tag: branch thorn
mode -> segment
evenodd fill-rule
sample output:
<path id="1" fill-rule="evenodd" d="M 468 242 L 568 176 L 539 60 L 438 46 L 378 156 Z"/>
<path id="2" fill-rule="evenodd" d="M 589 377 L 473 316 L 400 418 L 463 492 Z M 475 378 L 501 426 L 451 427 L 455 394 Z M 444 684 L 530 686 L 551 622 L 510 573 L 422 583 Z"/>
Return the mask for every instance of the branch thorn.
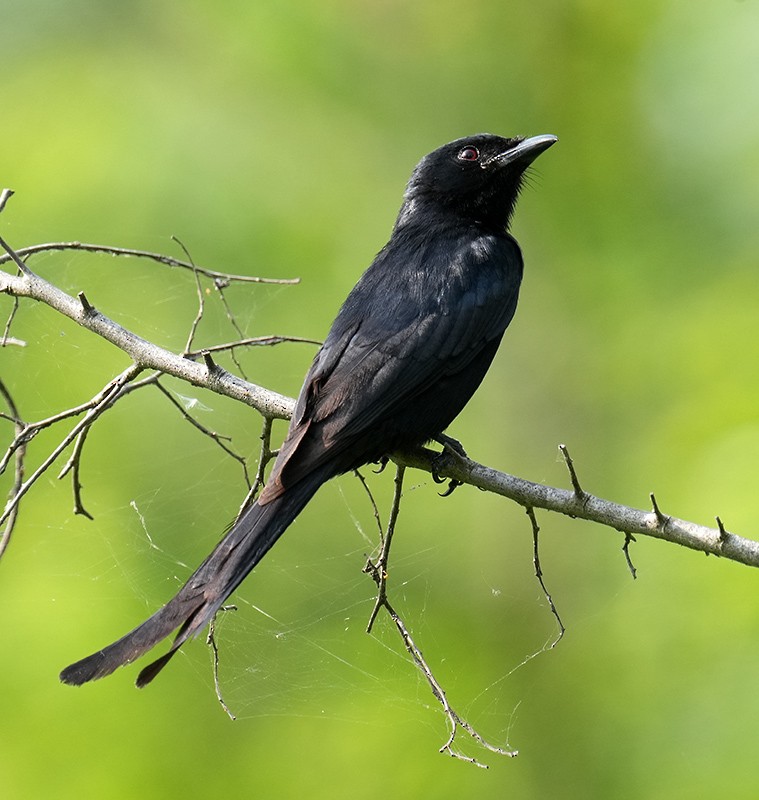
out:
<path id="1" fill-rule="evenodd" d="M 219 371 L 219 367 L 214 360 L 210 352 L 206 350 L 202 351 L 202 356 L 205 364 L 210 374 L 212 374 Z"/>
<path id="2" fill-rule="evenodd" d="M 656 517 L 658 523 L 663 526 L 669 521 L 669 517 L 668 517 L 662 513 L 658 506 L 654 493 L 650 493 L 650 499 L 652 503 L 653 512 Z"/>
<path id="3" fill-rule="evenodd" d="M 96 313 L 96 309 L 91 305 L 86 296 L 84 292 L 79 292 L 77 295 L 78 298 L 82 307 L 83 311 L 86 316 L 91 316 Z"/>
<path id="4" fill-rule="evenodd" d="M 8 188 L 4 188 L 0 194 L 0 212 L 3 211 L 7 202 L 14 193 L 14 191 Z"/>
<path id="5" fill-rule="evenodd" d="M 727 540 L 729 533 L 726 529 L 720 517 L 716 515 L 716 521 L 718 526 L 719 532 L 718 548 L 721 549 L 722 546 Z"/>
<path id="6" fill-rule="evenodd" d="M 567 448 L 564 444 L 560 444 L 559 447 L 570 475 L 570 477 L 574 493 L 579 500 L 583 500 L 586 498 L 586 494 L 581 487 L 572 459 Z"/>

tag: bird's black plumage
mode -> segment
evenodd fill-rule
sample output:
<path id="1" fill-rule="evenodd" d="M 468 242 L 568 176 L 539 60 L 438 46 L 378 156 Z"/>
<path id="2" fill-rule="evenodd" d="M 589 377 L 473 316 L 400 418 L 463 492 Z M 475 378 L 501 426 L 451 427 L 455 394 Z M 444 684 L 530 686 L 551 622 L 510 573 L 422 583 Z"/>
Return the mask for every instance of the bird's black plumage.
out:
<path id="1" fill-rule="evenodd" d="M 391 238 L 348 296 L 306 376 L 287 435 L 263 492 L 238 520 L 172 600 L 125 637 L 62 671 L 61 681 L 77 685 L 104 676 L 139 657 L 178 628 L 177 636 L 168 652 L 139 673 L 138 687 L 150 682 L 187 638 L 197 635 L 303 508 L 322 483 L 337 475 L 396 451 L 411 449 L 441 434 L 465 405 L 484 377 L 516 308 L 523 264 L 519 247 L 507 230 L 527 166 L 557 139 L 547 135 L 524 139 L 481 134 L 451 142 L 424 157 L 412 173 Z"/>

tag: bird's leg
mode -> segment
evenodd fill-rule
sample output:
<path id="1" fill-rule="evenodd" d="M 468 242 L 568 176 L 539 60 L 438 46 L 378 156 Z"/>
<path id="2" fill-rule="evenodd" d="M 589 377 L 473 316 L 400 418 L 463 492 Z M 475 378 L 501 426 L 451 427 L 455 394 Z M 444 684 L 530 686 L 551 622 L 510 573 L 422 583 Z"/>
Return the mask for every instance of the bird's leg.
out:
<path id="1" fill-rule="evenodd" d="M 466 451 L 460 441 L 446 434 L 442 433 L 432 438 L 444 447 L 444 452 L 447 450 L 454 453 L 462 458 L 468 458 Z"/>
<path id="2" fill-rule="evenodd" d="M 432 478 L 437 483 L 444 483 L 447 479 L 440 477 L 439 472 L 445 468 L 448 459 L 463 460 L 468 458 L 467 454 L 463 446 L 458 440 L 443 433 L 434 437 L 434 440 L 443 446 L 443 451 L 433 459 L 432 470 Z M 453 492 L 462 483 L 455 479 L 450 479 L 448 487 L 440 496 L 445 497 L 450 496 Z"/>

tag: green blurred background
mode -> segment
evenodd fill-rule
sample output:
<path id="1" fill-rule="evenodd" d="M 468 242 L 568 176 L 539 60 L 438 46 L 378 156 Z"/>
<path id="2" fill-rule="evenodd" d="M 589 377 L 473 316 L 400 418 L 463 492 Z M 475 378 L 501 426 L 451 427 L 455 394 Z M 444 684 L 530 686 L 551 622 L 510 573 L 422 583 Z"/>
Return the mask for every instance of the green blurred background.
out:
<path id="1" fill-rule="evenodd" d="M 757 537 L 759 226 L 759 8 L 756 2 L 550 0 L 383 2 L 51 2 L 0 0 L 3 33 L 1 182 L 17 192 L 1 217 L 2 233 L 15 247 L 56 240 L 92 241 L 180 254 L 170 235 L 179 236 L 199 264 L 231 272 L 303 279 L 297 287 L 232 286 L 225 295 L 245 335 L 323 336 L 342 298 L 389 234 L 408 174 L 420 156 L 445 141 L 472 132 L 555 133 L 561 142 L 539 160 L 513 225 L 525 253 L 526 275 L 519 312 L 484 386 L 452 429 L 475 459 L 534 480 L 567 485 L 556 445 L 568 444 L 586 489 L 643 508 L 654 490 L 664 511 Z M 29 496 L 1 571 L 2 647 L 0 790 L 4 798 L 298 797 L 753 798 L 757 796 L 759 620 L 755 571 L 646 539 L 632 549 L 640 578 L 632 582 L 621 553 L 621 534 L 542 513 L 542 570 L 569 631 L 559 647 L 534 658 L 556 631 L 532 572 L 530 528 L 521 508 L 465 487 L 444 501 L 427 475 L 410 474 L 392 565 L 393 597 L 457 709 L 490 739 L 521 750 L 515 761 L 460 745 L 492 766 L 487 772 L 436 754 L 446 735 L 444 718 L 385 620 L 365 636 L 373 585 L 360 571 L 373 536 L 371 511 L 352 478 L 329 484 L 235 598 L 240 610 L 219 621 L 222 687 L 238 721 L 229 721 L 214 698 L 209 653 L 195 641 L 148 690 L 134 690 L 135 667 L 78 691 L 57 683 L 58 669 L 129 629 L 169 596 L 214 543 L 246 492 L 239 466 L 187 425 L 158 392 L 149 389 L 126 400 L 95 427 L 83 459 L 84 501 L 96 521 L 71 516 L 71 485 L 47 477 Z M 128 363 L 124 356 L 41 306 L 23 302 L 11 332 L 29 346 L 0 351 L 0 371 L 28 420 L 86 400 Z M 196 308 L 191 276 L 152 264 L 67 253 L 38 257 L 33 268 L 149 339 L 181 351 Z M 178 399 L 255 463 L 260 421 L 248 408 L 168 380 Z M 293 395 L 315 349 L 294 343 L 240 355 L 248 378 Z M 236 338 L 214 293 L 198 341 L 206 345 Z M 58 439 L 45 433 L 30 447 L 29 472 Z M 387 473 L 370 480 L 385 510 L 392 480 Z M 3 321 L 12 303 L 0 297 Z"/>

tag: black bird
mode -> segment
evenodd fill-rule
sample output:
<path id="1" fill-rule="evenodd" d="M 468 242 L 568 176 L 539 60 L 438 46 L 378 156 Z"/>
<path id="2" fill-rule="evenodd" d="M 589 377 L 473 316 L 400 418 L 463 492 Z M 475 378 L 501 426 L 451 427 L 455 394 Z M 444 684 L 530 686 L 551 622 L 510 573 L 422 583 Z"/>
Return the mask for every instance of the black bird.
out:
<path id="1" fill-rule="evenodd" d="M 117 667 L 132 662 L 179 628 L 169 651 L 141 671 L 136 685 L 149 684 L 184 642 L 199 633 L 309 501 L 320 486 L 330 478 L 399 451 L 408 450 L 441 436 L 481 383 L 516 308 L 523 267 L 519 246 L 507 231 L 527 167 L 541 153 L 557 141 L 551 134 L 525 139 L 479 134 L 448 143 L 423 158 L 412 173 L 391 238 L 348 296 L 304 379 L 287 435 L 262 494 L 245 511 L 171 601 L 123 638 L 63 670 L 61 681 L 76 686 L 112 673 Z"/>

